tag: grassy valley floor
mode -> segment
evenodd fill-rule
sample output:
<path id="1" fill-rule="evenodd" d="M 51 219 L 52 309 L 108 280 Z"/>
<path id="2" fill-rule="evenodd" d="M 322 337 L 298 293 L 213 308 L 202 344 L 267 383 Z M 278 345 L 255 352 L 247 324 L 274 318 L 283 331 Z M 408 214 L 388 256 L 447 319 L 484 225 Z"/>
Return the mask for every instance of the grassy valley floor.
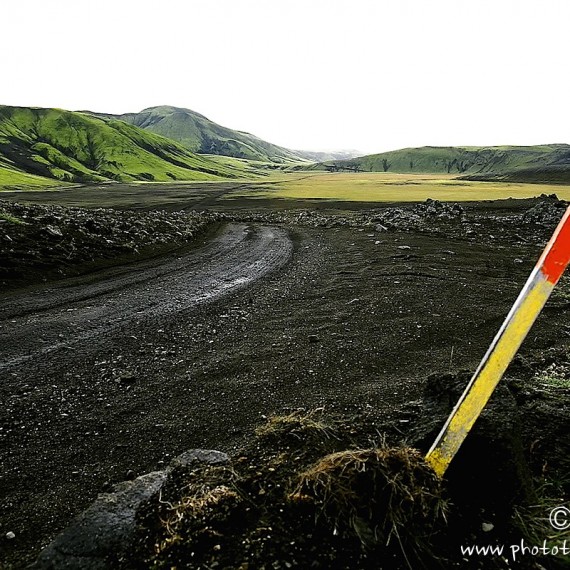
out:
<path id="1" fill-rule="evenodd" d="M 269 174 L 261 179 L 227 181 L 159 183 L 143 182 L 134 184 L 114 183 L 83 185 L 51 192 L 35 191 L 28 187 L 25 193 L 5 191 L 0 193 L 0 197 L 7 199 L 72 206 L 148 209 L 158 208 L 175 209 L 213 209 L 230 212 L 239 209 L 277 210 L 294 208 L 329 209 L 333 211 L 363 209 L 386 203 L 408 203 L 421 202 L 429 198 L 443 201 L 464 202 L 476 202 L 502 200 L 523 200 L 544 195 L 556 194 L 561 200 L 570 200 L 570 186 L 561 184 L 534 184 L 468 181 L 445 175 L 374 173 L 325 173 L 282 172 Z"/>

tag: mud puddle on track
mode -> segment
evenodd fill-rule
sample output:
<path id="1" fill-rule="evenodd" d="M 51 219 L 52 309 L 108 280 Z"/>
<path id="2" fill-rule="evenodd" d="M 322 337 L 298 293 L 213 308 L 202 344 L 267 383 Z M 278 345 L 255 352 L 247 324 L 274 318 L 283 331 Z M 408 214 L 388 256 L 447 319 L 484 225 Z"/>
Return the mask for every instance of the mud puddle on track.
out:
<path id="1" fill-rule="evenodd" d="M 260 278 L 268 273 L 285 265 L 292 255 L 293 245 L 286 230 L 274 227 L 239 224 L 229 224 L 212 240 L 186 254 L 159 264 L 142 264 L 123 274 L 94 283 L 65 286 L 65 282 L 55 287 L 38 292 L 24 292 L 7 297 L 0 305 L 0 372 L 58 349 L 68 349 L 95 336 L 145 317 L 179 312 L 215 300 Z"/>

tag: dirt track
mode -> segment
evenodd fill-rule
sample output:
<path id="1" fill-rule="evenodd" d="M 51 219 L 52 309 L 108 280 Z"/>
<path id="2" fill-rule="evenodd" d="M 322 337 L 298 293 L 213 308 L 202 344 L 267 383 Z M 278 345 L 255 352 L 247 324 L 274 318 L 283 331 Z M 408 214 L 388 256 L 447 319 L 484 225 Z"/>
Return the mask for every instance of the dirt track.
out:
<path id="1" fill-rule="evenodd" d="M 231 224 L 200 248 L 167 260 L 156 260 L 123 269 L 116 269 L 108 276 L 93 282 L 78 279 L 78 284 L 59 286 L 10 296 L 9 301 L 0 307 L 0 343 L 2 350 L 1 374 L 13 369 L 17 364 L 30 360 L 39 361 L 55 349 L 74 350 L 74 344 L 82 345 L 103 334 L 156 315 L 164 316 L 193 308 L 200 304 L 210 302 L 248 284 L 285 264 L 291 256 L 292 246 L 285 230 L 276 228 Z"/>
<path id="2" fill-rule="evenodd" d="M 3 298 L 0 397 L 5 404 L 0 421 L 2 535 L 11 530 L 17 538 L 1 545 L 0 555 L 17 568 L 34 559 L 38 551 L 102 490 L 122 479 L 160 468 L 173 456 L 196 446 L 232 451 L 267 414 L 300 408 L 311 409 L 322 406 L 346 416 L 366 412 L 384 421 L 398 405 L 417 398 L 428 373 L 475 367 L 537 258 L 538 247 L 524 244 L 488 244 L 466 239 L 395 232 L 378 233 L 350 228 L 266 228 L 230 226 L 216 238 L 186 256 L 109 271 L 103 281 L 98 274 L 49 287 L 49 292 L 19 293 Z M 544 348 L 561 343 L 560 330 L 568 315 L 565 309 L 552 311 L 540 319 L 525 347 Z M 200 286 L 214 290 L 213 296 L 196 290 L 196 275 Z M 256 270 L 258 257 L 269 260 Z"/>

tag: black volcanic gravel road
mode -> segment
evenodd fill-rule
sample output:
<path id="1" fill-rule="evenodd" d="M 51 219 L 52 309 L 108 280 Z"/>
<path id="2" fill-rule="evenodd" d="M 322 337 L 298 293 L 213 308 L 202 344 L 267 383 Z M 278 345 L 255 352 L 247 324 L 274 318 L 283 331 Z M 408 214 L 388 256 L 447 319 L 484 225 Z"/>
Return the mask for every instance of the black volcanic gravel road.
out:
<path id="1" fill-rule="evenodd" d="M 136 270 L 114 270 L 109 277 L 89 284 L 81 283 L 44 289 L 30 293 L 11 295 L 0 308 L 0 343 L 2 350 L 0 373 L 5 373 L 21 362 L 29 360 L 39 361 L 49 352 L 59 349 L 73 350 L 73 345 L 84 343 L 101 334 L 154 315 L 164 316 L 192 308 L 199 304 L 212 301 L 237 288 L 242 287 L 285 264 L 292 254 L 292 244 L 285 229 L 239 224 L 230 224 L 218 235 L 199 249 L 167 260 L 156 260 L 138 265 Z"/>
<path id="2" fill-rule="evenodd" d="M 227 225 L 217 237 L 186 254 L 136 264 L 35 289 L 7 294 L 1 300 L 0 435 L 0 536 L 13 531 L 15 539 L 0 541 L 0 558 L 10 567 L 24 567 L 70 520 L 113 483 L 162 467 L 174 456 L 190 448 L 214 448 L 230 452 L 246 440 L 264 416 L 289 410 L 322 408 L 348 416 L 365 411 L 384 421 L 398 405 L 418 398 L 427 374 L 476 366 L 538 257 L 539 247 L 524 243 L 492 243 L 472 237 L 377 231 L 357 228 L 266 227 L 253 225 Z M 568 304 L 555 302 L 540 318 L 524 348 L 542 349 L 568 341 L 560 334 L 568 318 Z M 489 234 L 482 220 L 479 235 Z"/>

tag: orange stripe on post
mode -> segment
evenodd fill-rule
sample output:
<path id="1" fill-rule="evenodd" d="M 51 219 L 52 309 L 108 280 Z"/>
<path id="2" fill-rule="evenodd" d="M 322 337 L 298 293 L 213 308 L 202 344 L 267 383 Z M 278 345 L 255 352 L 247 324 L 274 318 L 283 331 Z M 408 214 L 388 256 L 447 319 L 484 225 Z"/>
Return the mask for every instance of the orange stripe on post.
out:
<path id="1" fill-rule="evenodd" d="M 556 284 L 570 262 L 570 206 L 560 222 L 543 255 L 537 264 L 546 279 L 552 284 Z"/>

